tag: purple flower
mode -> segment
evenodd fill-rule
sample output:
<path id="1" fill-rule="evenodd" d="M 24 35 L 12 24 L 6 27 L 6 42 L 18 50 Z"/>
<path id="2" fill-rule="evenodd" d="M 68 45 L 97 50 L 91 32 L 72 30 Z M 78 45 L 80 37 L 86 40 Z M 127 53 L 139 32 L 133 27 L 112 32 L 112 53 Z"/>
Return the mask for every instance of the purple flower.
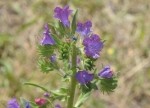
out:
<path id="1" fill-rule="evenodd" d="M 55 42 L 50 33 L 49 28 L 47 23 L 44 28 L 45 29 L 43 33 L 44 35 L 44 36 L 41 42 L 42 45 L 54 45 L 55 43 Z"/>
<path id="2" fill-rule="evenodd" d="M 68 19 L 69 16 L 72 12 L 73 11 L 69 9 L 69 6 L 65 6 L 64 8 L 56 7 L 54 10 L 54 17 L 58 19 L 62 22 L 64 26 L 69 27 L 70 23 Z"/>
<path id="3" fill-rule="evenodd" d="M 30 102 L 26 102 L 25 104 L 25 108 L 31 108 L 30 104 L 28 103 Z"/>
<path id="4" fill-rule="evenodd" d="M 55 108 L 63 108 L 59 105 L 61 104 L 57 104 L 56 103 Z"/>
<path id="5" fill-rule="evenodd" d="M 99 72 L 98 75 L 99 76 L 103 78 L 112 78 L 113 74 L 111 68 L 110 70 L 110 66 L 105 66 L 104 69 Z"/>
<path id="6" fill-rule="evenodd" d="M 85 54 L 89 57 L 96 59 L 99 57 L 99 54 L 103 47 L 103 43 L 99 37 L 98 35 L 94 34 L 93 34 L 89 37 L 84 38 L 83 42 Z"/>
<path id="7" fill-rule="evenodd" d="M 89 36 L 91 32 L 91 29 L 92 25 L 91 21 L 87 21 L 84 23 L 78 23 L 77 26 L 77 30 L 76 30 L 80 35 L 86 37 L 84 36 Z"/>
<path id="8" fill-rule="evenodd" d="M 79 83 L 83 85 L 84 84 L 86 84 L 92 81 L 94 77 L 94 74 L 91 74 L 89 73 L 85 70 L 81 71 L 78 71 L 76 74 L 76 78 Z"/>
<path id="9" fill-rule="evenodd" d="M 50 98 L 50 94 L 47 92 L 43 94 L 45 95 L 44 96 L 48 98 L 49 96 Z"/>
<path id="10" fill-rule="evenodd" d="M 7 104 L 7 108 L 20 108 L 20 107 L 16 99 L 14 98 L 10 100 L 9 100 Z"/>
<path id="11" fill-rule="evenodd" d="M 56 54 L 52 54 L 54 55 L 51 55 L 50 60 L 53 64 L 56 60 Z"/>

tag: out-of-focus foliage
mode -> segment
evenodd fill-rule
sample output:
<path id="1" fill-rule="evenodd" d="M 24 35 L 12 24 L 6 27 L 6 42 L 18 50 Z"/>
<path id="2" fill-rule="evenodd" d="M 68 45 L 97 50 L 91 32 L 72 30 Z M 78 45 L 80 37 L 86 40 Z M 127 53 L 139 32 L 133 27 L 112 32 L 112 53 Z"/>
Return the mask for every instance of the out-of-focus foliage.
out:
<path id="1" fill-rule="evenodd" d="M 60 77 L 52 73 L 51 75 L 38 72 L 40 71 L 37 67 L 37 43 L 39 43 L 42 33 L 43 25 L 47 22 L 51 22 L 53 17 L 53 10 L 55 6 L 68 4 L 73 8 L 78 8 L 79 18 L 81 22 L 87 20 L 91 19 L 93 23 L 93 27 L 97 34 L 101 34 L 101 37 L 106 40 L 105 42 L 106 44 L 104 50 L 102 50 L 102 55 L 95 65 L 100 69 L 102 68 L 102 62 L 106 64 L 112 64 L 114 72 L 119 72 L 119 82 L 117 90 L 112 94 L 108 96 L 106 95 L 99 94 L 99 91 L 93 94 L 92 98 L 87 101 L 85 108 L 134 108 L 138 106 L 140 108 L 149 108 L 150 84 L 149 85 L 150 77 L 150 29 L 150 4 L 149 0 L 81 0 L 69 0 L 71 1 L 63 0 L 6 0 L 8 1 L 2 0 L 0 2 L 0 70 L 0 107 L 5 108 L 5 104 L 7 100 L 13 97 L 19 97 L 21 96 L 33 101 L 35 97 L 39 97 L 43 95 L 43 91 L 29 86 L 23 86 L 23 83 L 27 81 L 38 83 L 41 85 L 47 86 L 48 89 L 52 89 L 55 87 L 59 87 L 60 83 L 56 80 Z M 47 83 L 50 81 L 52 83 Z"/>

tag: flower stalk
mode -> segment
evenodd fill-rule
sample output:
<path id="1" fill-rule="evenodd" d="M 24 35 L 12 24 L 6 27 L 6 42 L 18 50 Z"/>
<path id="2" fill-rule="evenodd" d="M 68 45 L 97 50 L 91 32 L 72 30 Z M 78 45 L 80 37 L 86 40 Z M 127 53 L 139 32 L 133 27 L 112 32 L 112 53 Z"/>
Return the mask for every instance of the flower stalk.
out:
<path id="1" fill-rule="evenodd" d="M 74 100 L 76 85 L 76 81 L 75 77 L 76 71 L 76 61 L 77 55 L 76 48 L 75 44 L 73 44 L 72 53 L 72 68 L 73 74 L 72 74 L 70 88 L 68 101 L 67 106 L 67 108 L 73 108 Z"/>
<path id="2" fill-rule="evenodd" d="M 99 90 L 104 93 L 112 93 L 117 86 L 117 78 L 108 64 L 101 70 L 97 72 L 97 69 L 95 65 L 95 61 L 100 57 L 100 53 L 104 46 L 104 42 L 99 35 L 95 34 L 92 29 L 92 22 L 89 20 L 84 23 L 77 22 L 77 16 L 78 10 L 76 10 L 71 21 L 69 17 L 73 12 L 67 5 L 62 8 L 57 6 L 54 10 L 54 17 L 60 21 L 55 24 L 49 24 L 51 25 L 46 24 L 44 28 L 43 37 L 38 48 L 40 56 L 38 64 L 43 73 L 48 73 L 51 71 L 59 71 L 58 74 L 60 74 L 63 79 L 62 79 L 69 87 L 64 89 L 63 84 L 59 89 L 53 90 L 49 90 L 44 87 L 37 84 L 26 82 L 25 85 L 29 85 L 40 88 L 45 92 L 44 97 L 43 96 L 36 98 L 33 103 L 23 98 L 20 99 L 21 105 L 17 102 L 16 98 L 11 99 L 7 104 L 7 108 L 20 108 L 23 106 L 26 108 L 47 108 L 51 107 L 60 108 L 64 108 L 60 103 L 55 104 L 55 100 L 61 101 L 65 99 L 66 103 L 65 108 L 80 108 L 85 102 L 88 98 L 92 92 L 92 91 Z M 64 63 L 64 67 L 62 68 L 58 65 Z M 76 88 L 80 92 L 76 94 Z M 68 85 L 68 78 L 70 79 Z M 49 28 L 50 25 L 51 31 Z M 66 2 L 69 0 L 65 0 Z M 75 86 L 78 85 L 78 87 Z"/>

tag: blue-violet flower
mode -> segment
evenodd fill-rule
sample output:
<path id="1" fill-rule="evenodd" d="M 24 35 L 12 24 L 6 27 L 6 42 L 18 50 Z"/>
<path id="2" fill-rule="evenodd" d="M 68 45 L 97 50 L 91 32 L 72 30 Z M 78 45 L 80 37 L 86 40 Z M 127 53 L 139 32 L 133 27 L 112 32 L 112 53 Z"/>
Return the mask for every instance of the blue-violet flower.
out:
<path id="1" fill-rule="evenodd" d="M 50 97 L 50 93 L 46 92 L 44 93 L 44 97 L 50 98 L 48 97 Z"/>
<path id="2" fill-rule="evenodd" d="M 56 54 L 52 54 L 54 55 L 51 55 L 50 60 L 52 63 L 56 62 Z"/>
<path id="3" fill-rule="evenodd" d="M 55 42 L 50 33 L 49 28 L 47 23 L 44 28 L 44 33 L 43 31 L 44 36 L 41 42 L 42 45 L 54 45 L 55 43 Z"/>
<path id="4" fill-rule="evenodd" d="M 55 107 L 56 108 L 62 108 L 60 104 L 56 104 Z"/>
<path id="5" fill-rule="evenodd" d="M 30 103 L 28 102 L 25 103 L 25 108 L 31 108 Z"/>
<path id="6" fill-rule="evenodd" d="M 91 30 L 92 25 L 91 21 L 87 21 L 84 23 L 78 23 L 77 26 L 77 30 L 76 30 L 81 36 L 85 36 L 83 37 L 89 36 L 92 31 Z"/>
<path id="7" fill-rule="evenodd" d="M 88 83 L 92 81 L 94 77 L 94 74 L 91 74 L 86 71 L 87 70 L 81 70 L 83 71 L 78 71 L 76 74 L 76 78 L 79 83 L 83 85 Z"/>
<path id="8" fill-rule="evenodd" d="M 65 27 L 69 27 L 70 23 L 68 18 L 69 16 L 72 12 L 73 11 L 69 9 L 69 6 L 65 6 L 64 8 L 56 7 L 54 10 L 54 17 L 58 19 L 62 22 Z"/>
<path id="9" fill-rule="evenodd" d="M 103 47 L 103 43 L 100 38 L 97 34 L 93 34 L 89 37 L 84 38 L 83 42 L 85 54 L 89 57 L 96 59 L 99 57 L 99 54 Z"/>
<path id="10" fill-rule="evenodd" d="M 14 99 L 9 100 L 7 104 L 7 108 L 20 108 L 20 107 L 16 99 L 17 98 L 12 98 Z"/>
<path id="11" fill-rule="evenodd" d="M 113 74 L 112 69 L 111 71 L 110 66 L 105 66 L 104 69 L 99 72 L 98 75 L 99 76 L 103 78 L 112 78 Z"/>

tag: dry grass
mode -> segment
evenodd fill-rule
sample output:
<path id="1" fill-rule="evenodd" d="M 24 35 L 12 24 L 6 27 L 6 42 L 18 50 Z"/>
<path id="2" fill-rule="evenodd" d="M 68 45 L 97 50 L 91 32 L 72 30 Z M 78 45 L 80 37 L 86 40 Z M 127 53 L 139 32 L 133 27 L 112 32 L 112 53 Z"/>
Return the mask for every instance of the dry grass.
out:
<path id="1" fill-rule="evenodd" d="M 100 68 L 101 63 L 106 64 L 111 64 L 115 72 L 119 72 L 119 82 L 118 87 L 115 92 L 109 95 L 104 95 L 99 92 L 93 93 L 93 98 L 90 98 L 85 106 L 87 108 L 145 108 L 149 108 L 150 98 L 150 83 L 149 85 L 150 77 L 150 0 L 104 0 L 106 1 L 98 0 L 93 0 L 89 1 L 85 0 L 73 0 L 68 3 L 73 9 L 79 8 L 79 17 L 80 21 L 84 21 L 90 19 L 92 20 L 95 32 L 102 35 L 100 36 L 106 40 L 106 46 L 101 54 L 101 58 L 97 64 Z M 36 97 L 41 96 L 43 92 L 38 89 L 31 87 L 23 86 L 22 83 L 27 81 L 39 83 L 48 87 L 49 88 L 59 87 L 60 84 L 57 80 L 57 76 L 54 74 L 43 75 L 36 66 L 37 64 L 37 57 L 36 46 L 38 39 L 42 33 L 41 29 L 44 23 L 52 21 L 52 15 L 54 7 L 58 5 L 65 4 L 64 2 L 60 2 L 60 0 L 11 0 L 1 0 L 0 3 L 0 71 L 0 107 L 4 107 L 3 104 L 9 99 L 14 96 L 18 97 L 21 96 L 28 98 L 31 100 Z M 55 79 L 52 77 L 56 77 Z"/>

